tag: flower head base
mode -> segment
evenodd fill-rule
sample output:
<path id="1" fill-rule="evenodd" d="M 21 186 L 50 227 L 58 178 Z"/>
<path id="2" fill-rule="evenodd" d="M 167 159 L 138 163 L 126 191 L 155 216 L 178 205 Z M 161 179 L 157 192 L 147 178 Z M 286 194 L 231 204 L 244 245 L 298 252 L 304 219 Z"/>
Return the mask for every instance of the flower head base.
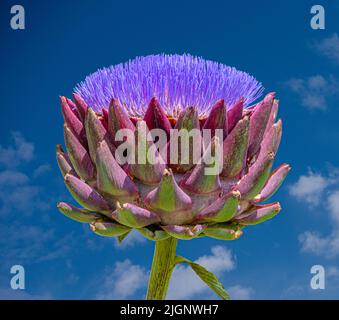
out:
<path id="1" fill-rule="evenodd" d="M 256 100 L 264 92 L 261 84 L 248 74 L 225 65 L 189 55 L 162 55 L 139 57 L 126 63 L 117 65 L 102 69 L 90 75 L 76 87 L 75 91 L 88 103 L 94 111 L 98 112 L 105 108 L 107 109 L 113 97 L 126 107 L 130 116 L 143 116 L 151 99 L 156 96 L 161 105 L 169 116 L 178 116 L 181 110 L 189 106 L 197 107 L 200 116 L 206 115 L 216 100 L 223 99 L 228 106 L 231 106 L 243 96 L 245 106 Z"/>
<path id="2" fill-rule="evenodd" d="M 185 240 L 206 236 L 223 240 L 233 240 L 241 236 L 243 227 L 260 223 L 275 216 L 281 209 L 279 203 L 263 204 L 279 187 L 290 169 L 286 163 L 271 172 L 280 141 L 282 130 L 282 120 L 276 122 L 278 103 L 274 93 L 270 93 L 260 102 L 248 108 L 243 107 L 261 94 L 262 88 L 254 78 L 235 69 L 187 55 L 181 56 L 161 55 L 135 59 L 127 64 L 101 70 L 87 78 L 77 89 L 78 94 L 73 94 L 74 102 L 61 96 L 61 104 L 65 122 L 64 131 L 67 153 L 57 146 L 57 160 L 66 185 L 73 197 L 84 208 L 77 208 L 63 202 L 57 206 L 63 214 L 77 221 L 90 224 L 95 233 L 105 236 L 125 236 L 133 227 L 147 238 L 158 241 L 171 237 Z M 171 149 L 173 132 L 196 132 L 194 138 L 189 136 L 184 147 L 183 136 L 177 142 L 176 162 L 169 161 L 162 151 Z M 131 147 L 130 139 L 120 133 L 127 131 L 137 141 L 133 153 L 139 161 L 121 164 L 120 159 Z M 208 149 L 221 154 L 219 171 L 212 170 L 213 162 L 208 162 Z M 151 151 L 162 161 L 153 163 L 141 150 Z M 160 148 L 153 130 L 160 130 L 163 134 L 164 144 Z M 212 139 L 206 144 L 204 138 L 206 130 Z M 146 135 L 139 135 L 139 127 L 143 127 Z M 173 156 L 172 151 L 166 155 Z"/>

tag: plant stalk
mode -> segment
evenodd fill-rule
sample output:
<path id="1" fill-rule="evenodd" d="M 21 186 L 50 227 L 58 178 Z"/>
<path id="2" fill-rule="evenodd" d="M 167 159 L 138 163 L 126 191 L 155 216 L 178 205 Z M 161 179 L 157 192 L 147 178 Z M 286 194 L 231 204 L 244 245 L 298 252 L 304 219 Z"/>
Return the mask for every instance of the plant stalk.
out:
<path id="1" fill-rule="evenodd" d="M 165 300 L 167 291 L 172 272 L 175 266 L 176 249 L 177 245 L 177 239 L 170 237 L 170 238 L 163 240 L 155 242 L 155 247 L 152 265 L 150 275 L 146 299 L 149 300 Z"/>

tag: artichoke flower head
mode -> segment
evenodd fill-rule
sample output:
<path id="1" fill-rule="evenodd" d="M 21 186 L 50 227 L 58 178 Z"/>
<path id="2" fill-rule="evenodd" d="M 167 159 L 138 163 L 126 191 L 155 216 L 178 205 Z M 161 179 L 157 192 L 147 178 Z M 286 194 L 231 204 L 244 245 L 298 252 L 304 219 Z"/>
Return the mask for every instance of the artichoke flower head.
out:
<path id="1" fill-rule="evenodd" d="M 63 214 L 76 221 L 89 224 L 97 235 L 123 238 L 134 228 L 147 238 L 156 241 L 172 237 L 185 240 L 206 236 L 222 240 L 233 240 L 240 237 L 245 226 L 255 225 L 275 216 L 281 209 L 278 202 L 261 204 L 275 193 L 291 168 L 286 164 L 282 164 L 272 171 L 273 162 L 279 146 L 282 132 L 282 120 L 276 120 L 279 105 L 274 93 L 267 94 L 263 100 L 252 105 L 262 94 L 264 88 L 255 78 L 234 68 L 188 55 L 153 55 L 137 58 L 126 63 L 98 70 L 76 86 L 73 100 L 64 97 L 60 97 L 64 123 L 65 152 L 59 144 L 57 148 L 57 160 L 66 186 L 80 207 L 63 202 L 58 204 L 58 208 Z"/>

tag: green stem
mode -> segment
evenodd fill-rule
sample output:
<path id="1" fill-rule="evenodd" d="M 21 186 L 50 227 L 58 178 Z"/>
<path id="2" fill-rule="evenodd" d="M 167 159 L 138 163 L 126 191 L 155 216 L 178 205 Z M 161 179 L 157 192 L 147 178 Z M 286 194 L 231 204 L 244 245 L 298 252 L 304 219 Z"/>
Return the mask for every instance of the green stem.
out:
<path id="1" fill-rule="evenodd" d="M 165 299 L 171 275 L 175 265 L 174 263 L 176 254 L 177 239 L 171 237 L 164 240 L 156 241 L 153 259 L 149 281 L 146 299 L 149 300 L 163 300 Z"/>

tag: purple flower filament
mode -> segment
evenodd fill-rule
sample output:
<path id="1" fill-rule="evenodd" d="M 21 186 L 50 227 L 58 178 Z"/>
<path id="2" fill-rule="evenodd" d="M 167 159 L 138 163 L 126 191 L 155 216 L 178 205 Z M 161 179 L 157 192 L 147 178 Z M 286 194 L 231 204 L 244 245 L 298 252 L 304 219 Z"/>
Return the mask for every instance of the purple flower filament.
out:
<path id="1" fill-rule="evenodd" d="M 236 69 L 222 64 L 186 54 L 182 55 L 168 55 L 162 54 L 136 58 L 127 62 L 101 69 L 90 75 L 82 82 L 76 86 L 75 90 L 94 110 L 98 112 L 105 108 L 107 109 L 112 98 L 118 99 L 121 103 L 125 105 L 131 116 L 143 116 L 146 109 L 152 97 L 156 97 L 169 116 L 176 116 L 178 111 L 189 106 L 195 106 L 199 111 L 200 116 L 204 116 L 218 99 L 224 99 L 227 106 L 231 106 L 242 96 L 246 106 L 260 97 L 264 89 L 261 84 L 252 76 Z"/>

